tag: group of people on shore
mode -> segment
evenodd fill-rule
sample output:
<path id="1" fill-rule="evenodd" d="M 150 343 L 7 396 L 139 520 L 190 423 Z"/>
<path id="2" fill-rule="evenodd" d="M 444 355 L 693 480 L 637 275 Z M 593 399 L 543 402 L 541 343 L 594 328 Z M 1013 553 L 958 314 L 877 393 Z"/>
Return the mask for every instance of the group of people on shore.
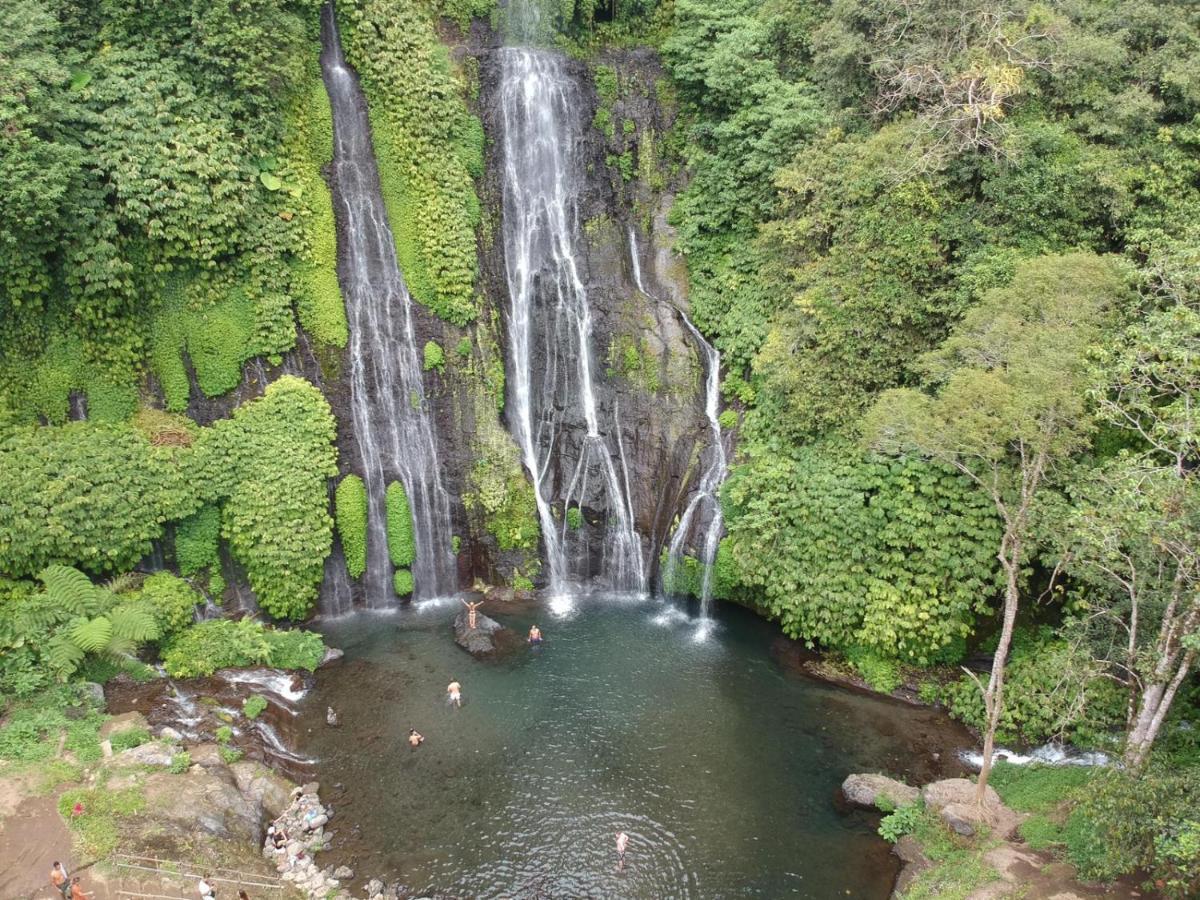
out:
<path id="1" fill-rule="evenodd" d="M 94 892 L 84 891 L 79 876 L 70 876 L 61 862 L 56 860 L 52 865 L 50 876 L 50 880 L 55 889 L 59 891 L 64 900 L 86 900 L 86 898 L 94 896 Z"/>

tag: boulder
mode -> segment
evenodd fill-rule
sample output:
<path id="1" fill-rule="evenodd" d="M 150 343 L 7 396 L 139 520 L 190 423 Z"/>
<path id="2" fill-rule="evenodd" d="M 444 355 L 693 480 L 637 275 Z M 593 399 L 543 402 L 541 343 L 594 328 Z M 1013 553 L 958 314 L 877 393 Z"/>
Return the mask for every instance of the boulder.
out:
<path id="1" fill-rule="evenodd" d="M 144 787 L 148 809 L 154 810 L 154 820 L 172 822 L 185 834 L 202 832 L 224 839 L 235 839 L 255 844 L 261 843 L 263 834 L 261 807 L 242 794 L 236 787 L 209 771 L 192 769 L 184 775 L 155 774 L 147 778 Z"/>
<path id="2" fill-rule="evenodd" d="M 260 763 L 248 760 L 243 760 L 234 763 L 229 767 L 234 777 L 236 785 L 240 792 L 253 802 L 259 804 L 268 816 L 272 819 L 278 818 L 288 806 L 293 785 L 286 779 Z"/>
<path id="3" fill-rule="evenodd" d="M 153 741 L 131 748 L 115 755 L 106 763 L 116 768 L 135 766 L 169 767 L 173 761 L 175 749 L 165 742 L 159 741 Z"/>
<path id="4" fill-rule="evenodd" d="M 867 808 L 876 808 L 887 811 L 916 803 L 921 793 L 915 788 L 881 774 L 851 774 L 844 781 L 841 789 L 846 800 L 851 804 Z"/>
<path id="5" fill-rule="evenodd" d="M 353 878 L 354 876 L 353 870 L 347 866 L 341 865 L 333 871 L 333 877 L 339 880 L 348 880 Z"/>
<path id="6" fill-rule="evenodd" d="M 107 720 L 100 728 L 99 735 L 102 740 L 109 739 L 115 734 L 131 730 L 140 729 L 148 730 L 148 724 L 144 715 L 136 711 L 131 711 L 114 716 Z"/>
<path id="7" fill-rule="evenodd" d="M 455 642 L 473 655 L 485 655 L 496 651 L 496 637 L 505 629 L 499 623 L 482 613 L 477 613 L 476 628 L 468 627 L 468 612 L 464 610 L 459 613 L 454 622 Z"/>
<path id="8" fill-rule="evenodd" d="M 159 731 L 159 737 L 163 740 L 178 742 L 183 740 L 183 736 L 181 732 L 169 726 L 164 726 Z"/>
<path id="9" fill-rule="evenodd" d="M 321 668 L 341 661 L 344 657 L 344 651 L 338 648 L 328 647 L 318 667 Z"/>
<path id="10" fill-rule="evenodd" d="M 901 898 L 920 874 L 932 867 L 933 864 L 924 853 L 920 843 L 911 835 L 904 835 L 895 844 L 892 851 L 902 862 L 902 867 L 893 889 L 892 898 Z"/>
<path id="11" fill-rule="evenodd" d="M 105 706 L 106 700 L 103 686 L 94 682 L 80 682 L 77 689 L 81 698 L 82 699 L 101 709 Z"/>
<path id="12" fill-rule="evenodd" d="M 215 768 L 225 764 L 220 754 L 220 749 L 218 745 L 210 742 L 193 746 L 188 749 L 192 762 L 205 768 Z"/>
<path id="13" fill-rule="evenodd" d="M 986 789 L 983 805 L 979 805 L 976 799 L 976 783 L 964 778 L 954 778 L 931 783 L 922 789 L 921 794 L 927 808 L 938 814 L 950 829 L 961 835 L 968 836 L 975 834 L 981 827 L 986 827 L 993 836 L 1005 840 L 1010 838 L 1027 816 L 1015 812 L 1003 804 L 998 795 L 989 785 Z"/>

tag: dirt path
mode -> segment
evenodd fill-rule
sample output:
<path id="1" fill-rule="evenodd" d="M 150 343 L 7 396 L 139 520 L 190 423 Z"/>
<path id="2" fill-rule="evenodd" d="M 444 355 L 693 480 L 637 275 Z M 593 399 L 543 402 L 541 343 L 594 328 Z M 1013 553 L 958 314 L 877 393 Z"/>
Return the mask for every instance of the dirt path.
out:
<path id="1" fill-rule="evenodd" d="M 76 865 L 88 863 L 74 858 L 71 835 L 58 813 L 56 798 L 52 796 L 27 796 L 13 806 L 0 824 L 0 898 L 7 900 L 54 900 L 58 896 L 48 881 L 52 862 L 59 859 L 72 873 Z M 85 890 L 96 893 L 93 900 L 114 900 L 105 881 L 87 869 L 79 872 Z"/>

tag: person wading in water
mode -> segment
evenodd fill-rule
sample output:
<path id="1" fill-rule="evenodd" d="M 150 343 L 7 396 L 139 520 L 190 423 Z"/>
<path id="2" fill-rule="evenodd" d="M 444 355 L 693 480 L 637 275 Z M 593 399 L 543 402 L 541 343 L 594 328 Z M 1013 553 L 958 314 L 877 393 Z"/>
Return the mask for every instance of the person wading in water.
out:
<path id="1" fill-rule="evenodd" d="M 625 854 L 629 839 L 627 834 L 620 830 L 616 835 L 616 846 L 618 857 L 618 869 L 623 868 L 625 860 Z"/>
<path id="2" fill-rule="evenodd" d="M 448 698 L 449 702 L 461 708 L 462 703 L 461 692 L 461 687 L 460 683 L 456 681 L 452 681 L 447 688 Z"/>

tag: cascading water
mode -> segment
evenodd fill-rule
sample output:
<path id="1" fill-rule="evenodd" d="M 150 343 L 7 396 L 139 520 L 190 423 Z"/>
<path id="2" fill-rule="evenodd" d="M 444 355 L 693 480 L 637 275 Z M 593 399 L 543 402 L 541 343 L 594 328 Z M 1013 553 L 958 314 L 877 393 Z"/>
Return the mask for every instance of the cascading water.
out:
<path id="1" fill-rule="evenodd" d="M 614 405 L 613 447 L 602 431 L 592 359 L 592 316 L 580 269 L 576 199 L 581 189 L 580 163 L 574 152 L 582 131 L 578 113 L 583 106 L 561 56 L 541 50 L 515 47 L 501 50 L 501 107 L 504 161 L 503 194 L 503 239 L 510 303 L 508 327 L 511 419 L 516 439 L 533 482 L 553 591 L 561 594 L 572 577 L 568 557 L 567 515 L 556 521 L 552 506 L 555 486 L 554 458 L 562 456 L 563 412 L 582 417 L 586 430 L 576 463 L 561 491 L 565 510 L 600 490 L 607 510 L 603 571 L 611 589 L 642 592 L 647 587 L 640 540 L 636 531 L 627 483 L 627 472 Z"/>
<path id="2" fill-rule="evenodd" d="M 695 526 L 700 525 L 696 517 L 708 509 L 708 523 L 703 529 L 700 546 L 702 571 L 700 597 L 702 614 L 707 615 L 712 597 L 713 568 L 723 527 L 723 519 L 718 493 L 728 471 L 727 455 L 718 418 L 720 353 L 710 344 L 682 310 L 678 310 L 684 324 L 694 338 L 705 359 L 706 377 L 705 412 L 712 436 L 708 462 L 669 542 L 667 559 L 660 581 L 668 590 L 675 581 L 677 572 Z M 629 234 L 631 263 L 636 287 L 643 294 L 652 297 L 643 282 L 636 236 L 631 227 Z"/>
<path id="3" fill-rule="evenodd" d="M 399 478 L 407 492 L 413 519 L 416 556 L 412 569 L 417 598 L 446 594 L 456 589 L 448 495 L 441 482 L 436 441 L 423 390 L 422 375 L 413 328 L 413 304 L 399 267 L 382 195 L 365 101 L 356 78 L 344 61 L 332 3 L 322 10 L 322 73 L 332 110 L 334 136 L 333 193 L 344 243 L 340 248 L 339 273 L 349 315 L 352 423 L 368 494 L 367 569 L 364 576 L 369 604 L 384 605 L 394 595 L 387 547 L 385 495 L 388 482 Z"/>

